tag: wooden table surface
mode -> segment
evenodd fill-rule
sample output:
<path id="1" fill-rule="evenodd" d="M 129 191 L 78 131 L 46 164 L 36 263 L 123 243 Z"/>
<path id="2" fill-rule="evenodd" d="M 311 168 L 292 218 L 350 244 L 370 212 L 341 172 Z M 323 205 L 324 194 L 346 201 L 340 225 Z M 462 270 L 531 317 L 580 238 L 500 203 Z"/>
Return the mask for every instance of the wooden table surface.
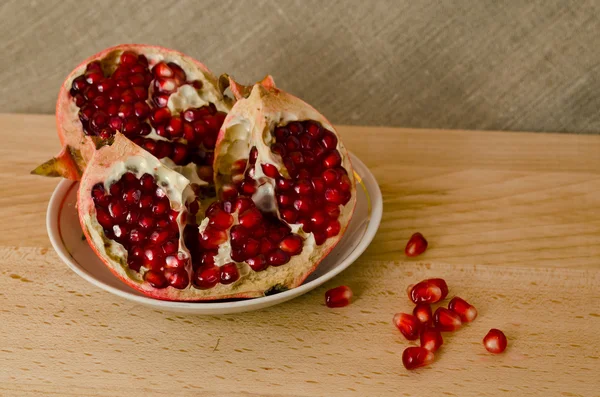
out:
<path id="1" fill-rule="evenodd" d="M 27 172 L 59 149 L 52 116 L 0 115 L 0 293 L 0 334 L 0 395 L 110 396 L 114 395 L 299 396 L 496 396 L 600 396 L 600 136 L 347 127 L 338 128 L 347 146 L 370 167 L 380 184 L 384 200 L 384 215 L 378 234 L 365 254 L 351 267 L 326 285 L 287 303 L 256 312 L 214 317 L 186 316 L 149 309 L 111 295 L 87 283 L 67 268 L 52 249 L 45 230 L 45 207 L 58 180 L 31 176 Z M 404 295 L 407 284 L 435 275 L 447 279 L 452 293 L 471 301 L 479 310 L 478 320 L 446 338 L 433 366 L 410 372 L 402 367 L 401 353 L 408 344 L 390 322 L 394 313 L 413 309 Z M 323 293 L 330 287 L 346 283 L 355 291 L 356 301 L 346 308 L 332 310 L 323 306 Z M 506 353 L 495 357 L 484 350 L 480 340 L 491 327 L 504 329 L 510 343 Z M 430 240 L 430 249 L 416 260 L 402 255 L 407 238 L 418 230 Z"/>

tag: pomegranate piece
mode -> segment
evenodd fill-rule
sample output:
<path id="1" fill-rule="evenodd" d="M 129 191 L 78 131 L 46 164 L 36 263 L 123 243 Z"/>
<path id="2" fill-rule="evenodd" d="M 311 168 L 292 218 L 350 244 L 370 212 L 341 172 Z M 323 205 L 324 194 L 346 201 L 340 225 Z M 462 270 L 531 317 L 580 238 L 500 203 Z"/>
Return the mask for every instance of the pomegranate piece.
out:
<path id="1" fill-rule="evenodd" d="M 434 361 L 434 353 L 428 350 L 423 347 L 409 347 L 404 350 L 402 357 L 403 364 L 406 369 L 411 370 L 419 367 L 426 366 L 430 364 Z"/>
<path id="2" fill-rule="evenodd" d="M 462 326 L 462 322 L 459 315 L 448 309 L 440 307 L 434 312 L 434 326 L 441 331 L 446 332 L 453 332 L 457 330 Z"/>
<path id="3" fill-rule="evenodd" d="M 483 344 L 487 351 L 494 354 L 498 354 L 503 353 L 507 346 L 507 338 L 501 330 L 497 329 L 491 329 L 486 335 L 483 340 Z"/>
<path id="4" fill-rule="evenodd" d="M 413 311 L 413 314 L 422 324 L 427 325 L 431 324 L 433 318 L 431 306 L 427 303 L 418 303 L 415 307 Z"/>
<path id="5" fill-rule="evenodd" d="M 108 141 L 119 131 L 159 158 L 169 157 L 178 165 L 190 160 L 199 168 L 203 166 L 212 167 L 208 154 L 212 154 L 219 130 L 231 105 L 216 84 L 217 80 L 204 65 L 178 52 L 159 47 L 139 45 L 122 45 L 107 49 L 87 59 L 68 76 L 60 91 L 57 106 L 57 120 L 59 135 L 63 144 L 70 148 L 34 171 L 39 174 L 48 176 L 58 174 L 76 180 L 80 178 L 84 166 L 91 158 L 95 149 L 94 143 L 83 138 L 91 135 L 95 140 Z M 193 90 L 201 97 L 208 96 L 213 102 L 199 108 L 167 108 L 169 99 L 184 89 L 190 95 Z M 146 56 L 170 59 L 176 62 L 162 62 L 152 65 Z M 188 79 L 188 75 L 204 75 L 207 85 Z M 193 130 L 193 122 L 203 125 L 201 134 Z M 167 141 L 159 140 L 149 133 L 153 130 Z M 179 140 L 185 135 L 186 142 Z"/>
<path id="6" fill-rule="evenodd" d="M 432 352 L 436 351 L 440 348 L 443 343 L 443 339 L 439 330 L 432 328 L 428 327 L 424 327 L 420 334 L 420 346 Z"/>
<path id="7" fill-rule="evenodd" d="M 352 299 L 353 294 L 351 289 L 346 286 L 339 286 L 326 291 L 325 296 L 325 303 L 327 307 L 332 308 L 337 308 L 344 307 L 350 304 Z"/>
<path id="8" fill-rule="evenodd" d="M 473 321 L 477 316 L 477 311 L 475 307 L 471 305 L 460 297 L 455 297 L 448 303 L 448 309 L 452 311 L 460 316 L 462 322 L 468 323 Z"/>
<path id="9" fill-rule="evenodd" d="M 409 257 L 415 257 L 421 255 L 427 249 L 428 243 L 427 241 L 421 233 L 417 232 L 412 235 L 407 243 L 405 250 L 405 255 Z"/>
<path id="10" fill-rule="evenodd" d="M 397 327 L 407 340 L 415 340 L 419 338 L 420 328 L 421 330 L 421 324 L 417 317 L 413 315 L 402 313 L 398 313 L 394 315 L 393 322 L 396 327 Z"/>

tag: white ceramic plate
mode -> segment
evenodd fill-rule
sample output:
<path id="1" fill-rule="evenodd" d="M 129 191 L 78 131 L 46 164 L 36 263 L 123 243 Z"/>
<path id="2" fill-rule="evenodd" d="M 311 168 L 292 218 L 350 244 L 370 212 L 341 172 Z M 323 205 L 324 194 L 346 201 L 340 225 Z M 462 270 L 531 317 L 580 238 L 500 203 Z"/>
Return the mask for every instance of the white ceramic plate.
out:
<path id="1" fill-rule="evenodd" d="M 382 196 L 376 181 L 366 166 L 356 156 L 350 155 L 357 180 L 357 203 L 354 215 L 344 237 L 330 254 L 322 262 L 314 273 L 309 276 L 301 286 L 276 294 L 254 299 L 214 302 L 174 302 L 157 300 L 146 296 L 128 286 L 115 277 L 93 252 L 83 236 L 75 206 L 78 183 L 63 179 L 56 188 L 50 200 L 47 213 L 47 229 L 53 247 L 64 262 L 77 274 L 94 285 L 123 298 L 158 309 L 184 313 L 214 315 L 241 312 L 259 309 L 275 305 L 286 301 L 303 294 L 321 285 L 337 275 L 353 263 L 366 249 L 374 237 L 381 221 L 382 213 Z"/>

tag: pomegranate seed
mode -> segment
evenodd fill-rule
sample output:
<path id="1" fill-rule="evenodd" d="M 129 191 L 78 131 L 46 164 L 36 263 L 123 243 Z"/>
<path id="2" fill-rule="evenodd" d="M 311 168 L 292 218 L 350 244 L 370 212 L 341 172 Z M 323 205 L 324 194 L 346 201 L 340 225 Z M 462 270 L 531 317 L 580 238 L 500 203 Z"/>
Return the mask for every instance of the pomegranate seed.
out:
<path id="1" fill-rule="evenodd" d="M 217 266 L 209 266 L 211 267 L 200 268 L 196 273 L 194 281 L 194 285 L 200 289 L 209 289 L 215 287 L 220 280 L 220 268 Z"/>
<path id="2" fill-rule="evenodd" d="M 295 210 L 291 209 L 282 209 L 284 210 L 280 210 L 280 212 L 282 219 L 286 221 L 287 223 L 292 224 L 296 223 L 298 217 L 298 213 Z"/>
<path id="3" fill-rule="evenodd" d="M 419 367 L 426 366 L 430 364 L 434 361 L 434 354 L 430 351 L 422 347 L 409 347 L 404 350 L 402 357 L 402 362 L 406 369 L 411 370 Z"/>
<path id="4" fill-rule="evenodd" d="M 175 143 L 173 147 L 173 154 L 172 159 L 176 164 L 181 165 L 185 164 L 186 162 L 187 157 L 188 153 L 188 149 L 187 146 L 179 143 Z"/>
<path id="5" fill-rule="evenodd" d="M 459 316 L 455 313 L 443 307 L 439 307 L 434 314 L 434 326 L 441 331 L 446 332 L 453 332 L 457 330 L 462 326 L 462 322 Z"/>
<path id="6" fill-rule="evenodd" d="M 317 139 L 321 138 L 323 131 L 320 124 L 316 122 L 312 121 L 308 121 L 305 125 L 306 125 L 306 132 L 313 138 Z"/>
<path id="7" fill-rule="evenodd" d="M 220 269 L 220 282 L 225 285 L 233 283 L 239 279 L 239 272 L 235 263 L 231 262 L 223 265 Z"/>
<path id="8" fill-rule="evenodd" d="M 172 77 L 174 74 L 171 68 L 164 62 L 159 62 L 153 67 L 152 71 L 155 77 Z"/>
<path id="9" fill-rule="evenodd" d="M 271 151 L 276 154 L 281 155 L 279 156 L 283 157 L 286 155 L 287 151 L 284 145 L 280 143 L 276 143 L 272 145 L 271 146 Z"/>
<path id="10" fill-rule="evenodd" d="M 337 219 L 340 215 L 340 212 L 339 205 L 335 204 L 328 203 L 326 204 L 325 205 L 325 211 L 329 217 L 329 218 L 333 219 Z"/>
<path id="11" fill-rule="evenodd" d="M 140 198 L 139 206 L 143 209 L 147 209 L 151 208 L 153 204 L 153 200 L 152 196 L 145 195 Z"/>
<path id="12" fill-rule="evenodd" d="M 323 166 L 327 169 L 329 169 L 337 167 L 341 165 L 341 157 L 338 151 L 336 150 L 337 151 L 333 151 L 326 156 L 323 160 Z"/>
<path id="13" fill-rule="evenodd" d="M 407 340 L 415 340 L 419 337 L 419 333 L 421 328 L 421 324 L 417 318 L 413 315 L 402 313 L 396 313 L 393 319 L 393 322 Z"/>
<path id="14" fill-rule="evenodd" d="M 125 205 L 122 201 L 114 201 L 108 206 L 110 214 L 114 221 L 119 222 L 123 221 L 124 220 L 126 215 L 127 209 Z"/>
<path id="15" fill-rule="evenodd" d="M 260 250 L 260 242 L 257 240 L 251 238 L 247 240 L 243 246 L 243 250 L 245 251 L 245 256 L 246 258 L 251 257 L 253 257 L 259 254 Z"/>
<path id="16" fill-rule="evenodd" d="M 267 268 L 267 262 L 264 255 L 261 254 L 253 258 L 247 259 L 246 262 L 250 267 L 253 271 L 258 272 L 263 270 Z"/>
<path id="17" fill-rule="evenodd" d="M 430 305 L 426 303 L 418 303 L 415 307 L 413 311 L 413 313 L 418 319 L 422 324 L 427 324 L 427 325 L 431 324 L 432 318 L 432 310 Z"/>
<path id="18" fill-rule="evenodd" d="M 350 304 L 353 296 L 352 290 L 346 286 L 339 286 L 329 290 L 325 292 L 325 303 L 327 307 L 331 308 L 335 308 L 344 307 Z"/>
<path id="19" fill-rule="evenodd" d="M 239 224 L 249 229 L 252 229 L 258 225 L 262 220 L 262 215 L 257 208 L 251 208 L 243 212 L 239 217 Z"/>
<path id="20" fill-rule="evenodd" d="M 350 197 L 350 195 L 346 193 L 340 191 L 336 189 L 328 188 L 325 192 L 324 196 L 326 201 L 333 204 L 340 204 L 344 205 L 345 204 L 349 201 Z"/>
<path id="21" fill-rule="evenodd" d="M 317 245 L 321 245 L 326 241 L 327 237 L 327 236 L 324 232 L 314 231 L 313 234 L 314 239 L 315 237 L 315 242 Z"/>
<path id="22" fill-rule="evenodd" d="M 330 221 L 325 229 L 325 230 L 327 237 L 332 237 L 337 236 L 340 232 L 341 230 L 341 226 L 340 222 L 336 220 L 331 220 L 333 221 Z"/>
<path id="23" fill-rule="evenodd" d="M 214 258 L 217 252 L 210 251 L 206 251 L 201 255 L 200 262 L 203 266 L 206 266 L 210 267 L 215 265 Z"/>
<path id="24" fill-rule="evenodd" d="M 484 338 L 483 341 L 484 346 L 489 353 L 498 354 L 503 353 L 507 346 L 507 338 L 501 330 L 497 329 L 491 329 Z"/>
<path id="25" fill-rule="evenodd" d="M 154 270 L 150 270 L 144 274 L 144 280 L 149 283 L 152 287 L 160 289 L 164 288 L 168 286 L 168 281 L 161 272 L 156 271 Z"/>
<path id="26" fill-rule="evenodd" d="M 163 251 L 166 255 L 171 255 L 176 253 L 178 249 L 178 244 L 177 240 L 172 240 L 174 241 L 169 241 L 165 243 L 162 247 Z M 173 265 L 169 265 L 169 258 L 173 258 L 173 260 L 176 260 L 177 258 L 173 256 L 169 256 L 167 259 L 167 265 L 171 267 L 178 267 L 180 266 Z"/>
<path id="27" fill-rule="evenodd" d="M 166 130 L 172 138 L 178 138 L 183 136 L 183 123 L 180 117 L 174 117 L 168 122 L 170 123 L 166 126 Z"/>
<path id="28" fill-rule="evenodd" d="M 291 255 L 295 255 L 299 254 L 302 250 L 303 244 L 303 239 L 299 236 L 295 234 L 291 234 L 283 239 L 279 244 L 279 248 L 285 252 Z"/>
<path id="29" fill-rule="evenodd" d="M 249 233 L 247 229 L 240 225 L 236 225 L 231 228 L 230 232 L 231 240 L 232 244 L 237 244 L 242 245 L 247 239 L 249 235 Z"/>
<path id="30" fill-rule="evenodd" d="M 301 198 L 294 201 L 294 208 L 300 212 L 305 214 L 310 212 L 312 208 L 310 199 L 306 198 Z"/>
<path id="31" fill-rule="evenodd" d="M 311 181 L 309 180 L 303 179 L 297 181 L 295 186 L 294 189 L 295 192 L 300 195 L 308 195 L 312 194 L 313 190 L 313 186 Z"/>
<path id="32" fill-rule="evenodd" d="M 304 128 L 302 124 L 298 122 L 292 122 L 287 125 L 288 130 L 289 130 L 291 135 L 295 136 L 299 136 L 305 132 Z"/>
<path id="33" fill-rule="evenodd" d="M 423 253 L 427 249 L 428 243 L 422 234 L 417 232 L 412 235 L 407 244 L 405 248 L 405 252 L 406 256 L 411 257 L 415 257 Z"/>
<path id="34" fill-rule="evenodd" d="M 200 236 L 200 240 L 199 242 L 202 247 L 206 249 L 216 249 L 227 240 L 227 235 L 226 231 L 218 230 L 209 226 L 208 226 Z"/>
<path id="35" fill-rule="evenodd" d="M 168 199 L 164 199 L 155 204 L 152 208 L 152 213 L 155 215 L 161 215 L 166 214 L 169 209 L 170 209 L 170 205 Z"/>
<path id="36" fill-rule="evenodd" d="M 324 211 L 317 210 L 317 211 L 312 214 L 310 218 L 310 220 L 312 227 L 320 229 L 323 225 L 324 226 L 327 220 L 327 216 Z"/>
<path id="37" fill-rule="evenodd" d="M 443 343 L 443 339 L 439 330 L 432 328 L 428 327 L 424 327 L 420 334 L 420 346 L 432 352 L 436 351 L 440 348 Z"/>
<path id="38" fill-rule="evenodd" d="M 185 289 L 189 284 L 189 277 L 187 271 L 184 269 L 180 269 L 170 268 L 165 270 L 164 275 L 170 286 L 179 289 Z"/>
<path id="39" fill-rule="evenodd" d="M 409 296 L 411 300 L 415 303 L 435 303 L 443 299 L 442 291 L 439 286 L 426 280 L 415 284 L 410 290 Z"/>
<path id="40" fill-rule="evenodd" d="M 438 278 L 430 278 L 432 279 L 427 279 L 423 281 L 436 285 L 440 290 L 442 294 L 441 300 L 442 298 L 442 300 L 446 298 L 448 294 L 449 290 L 447 284 L 444 279 Z"/>
<path id="41" fill-rule="evenodd" d="M 289 131 L 287 128 L 283 127 L 277 127 L 274 131 L 274 135 L 276 139 L 276 141 L 280 142 L 285 140 L 289 135 Z"/>
<path id="42" fill-rule="evenodd" d="M 276 167 L 272 164 L 264 163 L 266 164 L 261 164 L 261 167 L 265 175 L 272 178 L 276 178 L 280 176 L 278 171 Z"/>
<path id="43" fill-rule="evenodd" d="M 135 244 L 142 242 L 145 239 L 146 235 L 143 231 L 136 229 L 132 229 L 129 233 L 129 239 L 130 243 Z"/>
<path id="44" fill-rule="evenodd" d="M 134 53 L 129 51 L 125 51 L 121 54 L 120 59 L 120 64 L 128 66 L 132 66 L 137 63 L 137 58 L 138 60 L 137 54 Z"/>
<path id="45" fill-rule="evenodd" d="M 290 258 L 290 256 L 285 252 L 280 249 L 276 249 L 267 255 L 266 260 L 267 258 L 267 262 L 270 266 L 274 266 L 274 267 L 283 265 L 289 262 Z"/>
<path id="46" fill-rule="evenodd" d="M 155 222 L 153 217 L 146 215 L 142 217 L 141 218 L 139 222 L 140 226 L 145 229 L 150 229 L 154 227 L 155 226 Z"/>
<path id="47" fill-rule="evenodd" d="M 338 140 L 336 136 L 330 131 L 329 130 L 325 130 L 322 137 L 321 142 L 325 148 L 325 149 L 329 150 L 333 150 L 336 149 Z"/>
<path id="48" fill-rule="evenodd" d="M 211 216 L 208 224 L 220 230 L 226 230 L 232 225 L 234 220 L 232 215 L 226 212 L 221 210 L 216 210 Z"/>
<path id="49" fill-rule="evenodd" d="M 150 235 L 149 240 L 156 245 L 160 245 L 165 242 L 168 238 L 170 233 L 166 230 L 158 230 L 156 231 L 155 231 Z"/>
<path id="50" fill-rule="evenodd" d="M 159 108 L 155 109 L 151 116 L 150 120 L 154 126 L 165 123 L 171 118 L 171 114 L 170 109 L 162 107 L 164 108 Z"/>
<path id="51" fill-rule="evenodd" d="M 455 297 L 448 303 L 448 309 L 459 315 L 463 323 L 464 322 L 472 322 L 477 316 L 477 312 L 476 308 L 461 298 Z"/>

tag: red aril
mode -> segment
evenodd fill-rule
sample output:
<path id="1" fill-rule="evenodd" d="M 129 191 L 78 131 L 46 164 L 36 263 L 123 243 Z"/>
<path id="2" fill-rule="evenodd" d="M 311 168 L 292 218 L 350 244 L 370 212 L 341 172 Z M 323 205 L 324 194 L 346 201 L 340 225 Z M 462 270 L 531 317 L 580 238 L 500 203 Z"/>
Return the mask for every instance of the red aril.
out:
<path id="1" fill-rule="evenodd" d="M 430 351 L 422 347 L 409 347 L 404 350 L 402 357 L 402 361 L 405 368 L 411 370 L 419 367 L 426 366 L 430 364 L 434 361 L 434 354 Z"/>
<path id="2" fill-rule="evenodd" d="M 506 349 L 507 345 L 507 338 L 501 330 L 497 329 L 491 329 L 486 335 L 483 340 L 484 347 L 491 353 L 498 354 L 502 353 Z"/>
<path id="3" fill-rule="evenodd" d="M 410 288 L 409 295 L 410 299 L 415 303 L 430 303 L 428 304 L 436 303 L 445 298 L 443 289 L 439 285 L 438 283 L 428 281 L 430 280 L 425 280 L 418 283 Z"/>
<path id="4" fill-rule="evenodd" d="M 349 287 L 345 286 L 340 286 L 326 291 L 325 296 L 325 303 L 327 307 L 333 308 L 337 308 L 346 306 L 350 304 L 353 295 L 352 291 Z"/>
<path id="5" fill-rule="evenodd" d="M 434 327 L 444 332 L 453 332 L 457 330 L 461 327 L 462 323 L 461 319 L 457 314 L 450 310 L 442 307 L 439 307 L 434 314 L 434 322 L 433 320 Z"/>
<path id="6" fill-rule="evenodd" d="M 462 321 L 467 323 L 473 321 L 477 316 L 477 312 L 476 308 L 461 298 L 455 297 L 448 303 L 448 309 L 459 315 Z"/>
<path id="7" fill-rule="evenodd" d="M 407 340 L 415 340 L 419 338 L 419 333 L 421 328 L 421 324 L 416 316 L 404 313 L 398 313 L 394 315 L 393 322 L 396 327 L 397 327 Z"/>
<path id="8" fill-rule="evenodd" d="M 405 248 L 405 252 L 406 256 L 411 257 L 415 257 L 421 255 L 427 249 L 428 243 L 422 234 L 417 232 L 412 235 L 407 244 Z"/>
<path id="9" fill-rule="evenodd" d="M 424 327 L 420 334 L 420 346 L 432 352 L 436 351 L 440 348 L 443 343 L 443 339 L 439 330 L 435 328 L 428 327 Z"/>
<path id="10" fill-rule="evenodd" d="M 433 318 L 432 314 L 432 310 L 430 305 L 426 303 L 417 303 L 413 311 L 413 315 L 423 324 L 427 325 L 431 324 Z"/>

